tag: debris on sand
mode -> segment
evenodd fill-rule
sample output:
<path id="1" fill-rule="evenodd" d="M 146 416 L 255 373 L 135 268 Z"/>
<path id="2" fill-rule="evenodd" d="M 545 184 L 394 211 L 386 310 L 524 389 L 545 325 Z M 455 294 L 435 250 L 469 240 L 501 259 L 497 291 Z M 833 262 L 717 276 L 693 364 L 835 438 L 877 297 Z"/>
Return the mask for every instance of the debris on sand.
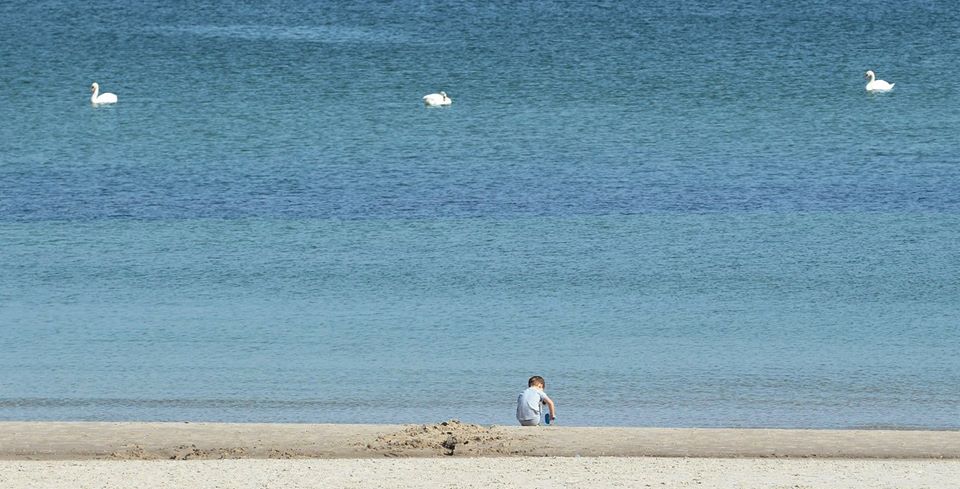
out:
<path id="1" fill-rule="evenodd" d="M 180 445 L 170 449 L 148 450 L 139 445 L 130 445 L 109 454 L 109 458 L 124 460 L 151 460 L 168 459 L 172 460 L 215 459 L 236 459 L 247 458 L 248 452 L 243 448 L 219 448 L 205 449 L 199 448 L 194 444 L 189 445 Z"/>

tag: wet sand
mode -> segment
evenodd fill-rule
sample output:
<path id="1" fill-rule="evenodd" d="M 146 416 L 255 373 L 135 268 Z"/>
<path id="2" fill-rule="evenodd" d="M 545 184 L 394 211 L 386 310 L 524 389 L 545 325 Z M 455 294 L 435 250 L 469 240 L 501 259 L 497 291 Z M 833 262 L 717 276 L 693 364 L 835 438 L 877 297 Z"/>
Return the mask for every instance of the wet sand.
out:
<path id="1" fill-rule="evenodd" d="M 939 458 L 960 459 L 960 431 L 827 430 L 733 429 L 680 429 L 601 427 L 557 427 L 482 426 L 452 421 L 427 425 L 269 424 L 0 422 L 0 459 L 15 460 L 164 459 L 299 458 L 466 457 L 539 456 L 576 457 L 616 456 L 625 457 L 796 457 L 861 458 Z"/>
<path id="2" fill-rule="evenodd" d="M 0 423 L 0 487 L 66 488 L 83 487 L 189 487 L 193 488 L 368 487 L 580 487 L 815 488 L 952 487 L 960 478 L 960 431 L 690 429 L 481 426 L 450 421 L 428 425 L 225 424 L 198 423 Z"/>

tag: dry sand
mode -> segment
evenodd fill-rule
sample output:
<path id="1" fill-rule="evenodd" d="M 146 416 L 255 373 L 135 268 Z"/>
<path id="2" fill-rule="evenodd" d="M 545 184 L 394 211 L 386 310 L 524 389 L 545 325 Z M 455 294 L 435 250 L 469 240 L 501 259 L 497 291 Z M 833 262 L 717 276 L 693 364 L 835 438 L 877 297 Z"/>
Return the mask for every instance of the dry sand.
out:
<path id="1" fill-rule="evenodd" d="M 849 488 L 960 487 L 960 431 L 780 430 L 610 428 L 481 426 L 450 421 L 428 425 L 209 424 L 205 423 L 0 423 L 0 488 L 206 487 L 257 488 L 316 487 L 546 487 Z"/>
<path id="2" fill-rule="evenodd" d="M 215 488 L 256 489 L 279 488 L 496 488 L 519 487 L 554 488 L 603 488 L 607 487 L 729 489 L 736 488 L 817 489 L 952 488 L 960 486 L 960 460 L 818 459 L 624 458 L 611 457 L 549 458 L 514 457 L 506 458 L 455 458 L 362 459 L 245 460 L 131 461 L 0 461 L 0 487 L 41 489 L 130 488 L 158 488 L 165 487 L 198 489 Z"/>

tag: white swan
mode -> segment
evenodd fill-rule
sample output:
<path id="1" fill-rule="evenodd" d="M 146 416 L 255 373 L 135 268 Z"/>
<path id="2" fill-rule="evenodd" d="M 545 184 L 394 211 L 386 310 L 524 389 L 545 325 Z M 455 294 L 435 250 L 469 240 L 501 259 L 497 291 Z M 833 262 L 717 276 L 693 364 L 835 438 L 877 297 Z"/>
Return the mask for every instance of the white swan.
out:
<path id="1" fill-rule="evenodd" d="M 99 92 L 99 84 L 95 81 L 91 86 L 91 90 L 92 94 L 91 99 L 91 103 L 95 105 L 104 104 L 110 104 L 117 103 L 118 97 L 114 94 L 109 92 L 101 94 Z"/>
<path id="2" fill-rule="evenodd" d="M 893 89 L 895 84 L 891 84 L 883 80 L 876 80 L 875 74 L 871 69 L 865 72 L 865 77 L 870 80 L 865 87 L 867 91 L 876 92 L 882 92 L 889 91 Z"/>
<path id="3" fill-rule="evenodd" d="M 442 106 L 451 105 L 452 101 L 445 92 L 442 91 L 438 93 L 429 94 L 423 97 L 424 105 L 431 106 Z"/>

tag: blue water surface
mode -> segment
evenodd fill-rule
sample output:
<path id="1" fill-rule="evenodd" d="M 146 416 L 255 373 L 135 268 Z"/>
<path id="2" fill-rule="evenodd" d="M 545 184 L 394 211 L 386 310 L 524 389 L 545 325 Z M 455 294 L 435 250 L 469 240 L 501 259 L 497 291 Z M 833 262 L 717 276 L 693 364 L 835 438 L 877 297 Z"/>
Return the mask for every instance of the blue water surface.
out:
<path id="1" fill-rule="evenodd" d="M 0 420 L 176 420 L 381 423 L 431 422 L 452 418 L 481 423 L 513 423 L 514 401 L 530 375 L 543 374 L 563 425 L 960 428 L 960 111 L 960 93 L 949 75 L 960 56 L 960 10 L 948 1 L 798 2 L 729 1 L 343 2 L 142 2 L 53 0 L 0 5 Z M 120 97 L 117 105 L 92 107 L 88 89 L 93 80 Z M 864 90 L 866 69 L 897 85 L 891 93 L 871 94 Z M 450 108 L 424 108 L 420 97 L 444 89 L 454 101 Z"/>

